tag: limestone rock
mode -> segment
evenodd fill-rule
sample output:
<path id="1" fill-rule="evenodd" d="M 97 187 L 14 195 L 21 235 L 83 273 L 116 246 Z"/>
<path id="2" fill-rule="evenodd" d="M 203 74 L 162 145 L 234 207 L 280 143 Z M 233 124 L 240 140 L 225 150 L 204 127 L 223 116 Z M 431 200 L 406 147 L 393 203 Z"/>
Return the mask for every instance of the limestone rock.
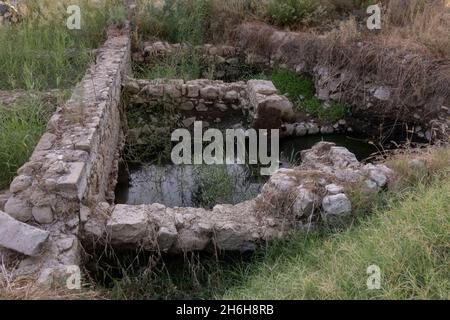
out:
<path id="1" fill-rule="evenodd" d="M 311 123 L 307 124 L 307 130 L 309 135 L 314 135 L 319 133 L 320 131 L 320 129 L 318 125 L 314 123 Z"/>
<path id="2" fill-rule="evenodd" d="M 214 100 L 218 98 L 219 93 L 217 88 L 213 86 L 206 86 L 200 90 L 200 94 L 202 98 L 204 98 L 208 100 Z"/>
<path id="3" fill-rule="evenodd" d="M 390 98 L 391 94 L 390 90 L 386 87 L 381 87 L 383 86 L 376 88 L 375 92 L 374 93 L 374 97 L 382 101 L 388 101 Z"/>
<path id="4" fill-rule="evenodd" d="M 9 199 L 11 195 L 9 191 L 8 190 L 4 190 L 6 191 L 0 192 L 0 211 L 5 211 L 5 205 L 8 200 Z"/>
<path id="5" fill-rule="evenodd" d="M 333 127 L 331 126 L 322 126 L 320 130 L 321 134 L 332 134 L 334 131 Z"/>
<path id="6" fill-rule="evenodd" d="M 195 107 L 193 103 L 194 102 L 189 101 L 185 101 L 187 102 L 181 103 L 178 107 L 179 109 L 185 111 L 190 111 L 194 109 Z"/>
<path id="7" fill-rule="evenodd" d="M 251 80 L 249 81 L 248 82 L 249 90 L 255 93 L 264 95 L 268 96 L 277 93 L 277 89 L 276 88 L 271 81 L 261 80 Z"/>
<path id="8" fill-rule="evenodd" d="M 197 98 L 199 96 L 200 92 L 200 87 L 197 85 L 187 85 L 187 96 L 190 98 Z"/>
<path id="9" fill-rule="evenodd" d="M 239 96 L 238 92 L 237 92 L 233 90 L 229 91 L 225 94 L 224 99 L 227 102 L 232 103 L 238 101 L 239 97 Z"/>
<path id="10" fill-rule="evenodd" d="M 329 194 L 335 195 L 338 194 L 342 193 L 344 190 L 345 189 L 341 186 L 334 184 L 329 184 L 331 185 L 327 185 L 325 188 Z"/>
<path id="11" fill-rule="evenodd" d="M 140 88 L 139 84 L 135 81 L 128 81 L 124 84 L 124 88 L 125 92 L 126 92 L 130 94 L 135 94 L 139 93 L 140 89 Z"/>
<path id="12" fill-rule="evenodd" d="M 298 124 L 295 128 L 295 135 L 298 136 L 303 136 L 307 135 L 308 131 L 307 127 L 302 123 L 300 124 Z"/>
<path id="13" fill-rule="evenodd" d="M 194 123 L 196 121 L 196 117 L 189 117 L 191 118 L 187 118 L 182 121 L 184 127 L 187 128 L 191 127 Z"/>

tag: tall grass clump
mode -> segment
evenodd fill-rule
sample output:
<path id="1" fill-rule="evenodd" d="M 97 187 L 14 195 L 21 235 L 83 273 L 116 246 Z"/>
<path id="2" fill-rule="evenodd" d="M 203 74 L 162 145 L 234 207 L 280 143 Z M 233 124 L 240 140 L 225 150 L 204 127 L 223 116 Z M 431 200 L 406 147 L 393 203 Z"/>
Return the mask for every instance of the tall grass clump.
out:
<path id="1" fill-rule="evenodd" d="M 73 86 L 84 73 L 87 66 L 93 57 L 92 50 L 98 47 L 106 38 L 106 27 L 111 24 L 120 26 L 125 16 L 122 1 L 117 0 L 94 2 L 86 0 L 68 1 L 42 1 L 32 0 L 27 2 L 23 10 L 23 17 L 19 24 L 0 27 L 0 67 L 2 71 L 0 75 L 0 89 L 12 89 L 43 90 L 51 88 L 65 88 Z M 66 26 L 66 20 L 69 16 L 66 12 L 68 5 L 79 5 L 81 10 L 81 30 L 69 30 Z"/>
<path id="2" fill-rule="evenodd" d="M 199 206 L 211 209 L 218 203 L 233 203 L 233 193 L 236 183 L 235 179 L 229 171 L 226 165 L 214 165 L 210 166 L 206 165 L 207 166 L 198 166 L 196 169 L 199 179 L 198 183 L 199 189 L 197 197 Z"/>
<path id="3" fill-rule="evenodd" d="M 46 124 L 51 112 L 48 107 L 44 106 L 41 101 L 31 98 L 22 101 L 10 109 L 0 105 L 0 189 L 7 187 L 14 176 L 18 168 L 28 160 L 42 134 L 45 130 Z"/>
<path id="4" fill-rule="evenodd" d="M 287 95 L 287 97 L 293 101 L 297 101 L 302 98 L 309 99 L 314 98 L 315 90 L 313 81 L 305 76 L 299 75 L 295 72 L 291 70 L 276 68 L 274 68 L 271 76 L 271 80 L 280 92 Z"/>

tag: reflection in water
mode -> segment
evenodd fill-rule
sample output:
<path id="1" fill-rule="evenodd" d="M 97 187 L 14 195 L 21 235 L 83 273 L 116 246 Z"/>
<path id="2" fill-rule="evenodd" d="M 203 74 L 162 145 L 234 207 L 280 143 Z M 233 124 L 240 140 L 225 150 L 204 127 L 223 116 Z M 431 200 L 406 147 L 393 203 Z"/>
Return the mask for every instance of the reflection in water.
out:
<path id="1" fill-rule="evenodd" d="M 239 165 L 232 165 L 228 166 L 222 165 L 204 166 L 184 165 L 180 166 L 170 165 L 143 165 L 139 166 L 129 166 L 130 174 L 128 178 L 129 183 L 122 183 L 117 186 L 116 193 L 116 203 L 135 205 L 160 203 L 170 207 L 200 207 L 211 208 L 216 204 L 234 204 L 251 199 L 258 195 L 262 187 L 269 177 L 259 177 L 259 168 L 250 171 L 248 167 Z M 329 135 L 327 136 L 311 136 L 286 139 L 281 142 L 280 149 L 280 167 L 288 167 L 298 164 L 300 159 L 300 151 L 308 149 L 318 142 L 323 140 L 333 142 L 348 149 L 355 154 L 359 161 L 366 159 L 376 151 L 376 147 L 361 141 L 349 138 L 343 135 Z"/>

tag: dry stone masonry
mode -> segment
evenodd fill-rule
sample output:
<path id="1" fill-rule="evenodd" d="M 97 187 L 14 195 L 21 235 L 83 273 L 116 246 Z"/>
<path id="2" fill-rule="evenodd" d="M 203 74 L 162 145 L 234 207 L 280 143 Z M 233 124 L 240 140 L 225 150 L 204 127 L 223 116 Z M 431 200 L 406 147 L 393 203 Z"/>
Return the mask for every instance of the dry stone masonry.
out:
<path id="1" fill-rule="evenodd" d="M 321 134 L 325 135 L 340 132 L 346 132 L 348 128 L 345 120 L 341 120 L 332 125 L 325 125 L 317 123 L 313 120 L 300 122 L 295 121 L 293 104 L 284 96 L 280 94 L 271 81 L 263 80 L 253 80 L 230 83 L 217 80 L 202 79 L 187 81 L 180 79 L 170 80 L 166 79 L 146 80 L 127 78 L 124 84 L 124 91 L 130 98 L 131 105 L 143 105 L 150 109 L 158 105 L 170 105 L 182 115 L 184 126 L 189 127 L 197 120 L 202 119 L 209 123 L 217 123 L 231 117 L 248 121 L 254 128 L 269 129 L 280 129 L 281 137 L 314 135 Z"/>

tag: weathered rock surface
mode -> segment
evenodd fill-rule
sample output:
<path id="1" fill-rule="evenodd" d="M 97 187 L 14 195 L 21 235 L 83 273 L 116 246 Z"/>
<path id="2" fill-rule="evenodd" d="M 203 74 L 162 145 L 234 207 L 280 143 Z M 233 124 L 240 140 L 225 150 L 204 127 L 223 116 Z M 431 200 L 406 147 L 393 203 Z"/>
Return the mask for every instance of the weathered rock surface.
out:
<path id="1" fill-rule="evenodd" d="M 0 211 L 5 211 L 5 207 L 6 203 L 10 197 L 11 195 L 9 191 L 10 190 L 3 190 L 5 191 L 0 191 Z"/>
<path id="2" fill-rule="evenodd" d="M 190 119 L 194 115 L 213 123 L 217 118 L 234 117 L 248 118 L 256 129 L 276 129 L 281 128 L 284 122 L 291 122 L 294 114 L 292 103 L 284 96 L 280 95 L 271 81 L 259 80 L 251 80 L 247 82 L 242 82 L 227 83 L 222 81 L 201 79 L 189 81 L 178 79 L 139 80 L 127 78 L 124 84 L 124 91 L 129 94 L 131 102 L 141 105 L 147 103 L 150 107 L 156 105 L 170 105 L 186 119 Z M 312 125 L 305 133 L 316 134 L 320 132 L 320 128 L 316 125 Z M 284 126 L 289 128 L 288 135 L 295 135 L 295 126 L 289 123 Z"/>
<path id="3" fill-rule="evenodd" d="M 277 90 L 271 81 L 259 80 L 250 80 L 248 83 L 248 92 L 251 105 L 251 111 L 253 118 L 253 126 L 258 129 L 275 129 L 280 128 L 282 123 L 285 121 L 290 121 L 294 113 L 292 104 L 286 97 L 279 95 Z"/>

